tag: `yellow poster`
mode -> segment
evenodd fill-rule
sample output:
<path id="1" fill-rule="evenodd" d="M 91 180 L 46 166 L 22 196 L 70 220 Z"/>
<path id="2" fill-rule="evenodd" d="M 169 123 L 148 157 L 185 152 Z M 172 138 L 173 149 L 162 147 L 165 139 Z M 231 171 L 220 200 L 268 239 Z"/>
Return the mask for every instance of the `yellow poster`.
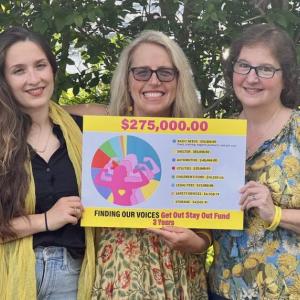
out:
<path id="1" fill-rule="evenodd" d="M 191 228 L 232 229 L 243 229 L 243 214 L 239 206 L 239 189 L 244 185 L 245 171 L 246 137 L 246 121 L 240 120 L 164 118 L 145 118 L 129 117 L 89 116 L 84 118 L 83 147 L 82 200 L 85 208 L 81 224 L 83 226 L 140 228 L 159 227 L 170 225 Z"/>

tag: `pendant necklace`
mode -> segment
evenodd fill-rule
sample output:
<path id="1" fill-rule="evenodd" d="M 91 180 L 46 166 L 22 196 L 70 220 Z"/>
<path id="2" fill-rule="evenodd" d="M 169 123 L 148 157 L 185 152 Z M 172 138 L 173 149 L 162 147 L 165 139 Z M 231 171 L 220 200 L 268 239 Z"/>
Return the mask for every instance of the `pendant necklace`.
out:
<path id="1" fill-rule="evenodd" d="M 40 154 L 45 153 L 48 147 L 51 134 L 52 130 L 52 126 L 51 125 L 47 136 L 46 142 L 43 148 L 39 149 L 38 149 L 35 147 L 32 148 L 36 151 L 34 152 L 36 152 Z M 41 136 L 41 132 L 40 132 L 38 140 L 39 141 Z"/>

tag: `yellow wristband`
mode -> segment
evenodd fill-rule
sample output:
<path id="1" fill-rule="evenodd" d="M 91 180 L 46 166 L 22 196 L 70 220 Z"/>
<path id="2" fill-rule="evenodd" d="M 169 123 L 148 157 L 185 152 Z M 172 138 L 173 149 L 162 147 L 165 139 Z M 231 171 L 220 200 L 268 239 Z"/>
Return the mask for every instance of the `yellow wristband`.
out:
<path id="1" fill-rule="evenodd" d="M 275 206 L 275 212 L 272 222 L 266 229 L 272 231 L 274 231 L 278 225 L 277 223 L 278 221 L 278 206 Z"/>
<path id="2" fill-rule="evenodd" d="M 272 223 L 265 229 L 272 231 L 276 230 L 276 229 L 279 225 L 280 224 L 282 215 L 282 211 L 281 207 L 277 206 L 275 206 L 275 213 Z"/>

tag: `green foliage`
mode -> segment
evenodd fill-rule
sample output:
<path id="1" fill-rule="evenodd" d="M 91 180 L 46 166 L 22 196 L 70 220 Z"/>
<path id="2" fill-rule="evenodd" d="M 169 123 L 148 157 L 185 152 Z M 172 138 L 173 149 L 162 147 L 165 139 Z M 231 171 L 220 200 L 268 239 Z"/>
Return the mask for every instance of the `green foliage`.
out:
<path id="1" fill-rule="evenodd" d="M 1 0 L 0 7 L 0 31 L 11 25 L 18 25 L 25 26 L 44 35 L 49 41 L 57 57 L 59 68 L 56 81 L 57 85 L 54 97 L 64 103 L 102 102 L 106 104 L 109 100 L 109 84 L 121 50 L 136 34 L 145 29 L 153 29 L 160 30 L 173 37 L 182 47 L 190 60 L 197 86 L 200 93 L 202 102 L 209 117 L 220 117 L 229 114 L 236 109 L 230 95 L 225 89 L 222 71 L 222 54 L 244 26 L 254 23 L 267 22 L 275 23 L 287 30 L 298 45 L 298 54 L 300 59 L 300 1 L 276 0 L 137 0 L 125 0 L 121 1 L 109 0 L 13 0 Z M 71 55 L 74 51 L 80 55 L 80 63 Z"/>

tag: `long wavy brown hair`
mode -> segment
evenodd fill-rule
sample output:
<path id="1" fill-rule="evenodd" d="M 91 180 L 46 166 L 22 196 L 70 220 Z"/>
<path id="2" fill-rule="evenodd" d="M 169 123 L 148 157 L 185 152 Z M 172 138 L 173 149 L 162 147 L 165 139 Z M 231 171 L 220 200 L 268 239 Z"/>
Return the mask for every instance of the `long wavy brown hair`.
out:
<path id="1" fill-rule="evenodd" d="M 52 68 L 54 76 L 57 70 L 57 66 L 55 58 L 49 46 L 43 38 L 37 34 L 20 27 L 13 27 L 8 29 L 0 34 L 0 240 L 17 237 L 11 226 L 11 220 L 16 217 L 27 215 L 25 209 L 25 200 L 28 190 L 30 177 L 26 170 L 26 162 L 30 160 L 30 151 L 27 143 L 27 139 L 32 123 L 30 116 L 24 113 L 20 108 L 5 78 L 5 64 L 6 54 L 9 48 L 17 42 L 29 40 L 37 44 L 44 52 Z"/>

